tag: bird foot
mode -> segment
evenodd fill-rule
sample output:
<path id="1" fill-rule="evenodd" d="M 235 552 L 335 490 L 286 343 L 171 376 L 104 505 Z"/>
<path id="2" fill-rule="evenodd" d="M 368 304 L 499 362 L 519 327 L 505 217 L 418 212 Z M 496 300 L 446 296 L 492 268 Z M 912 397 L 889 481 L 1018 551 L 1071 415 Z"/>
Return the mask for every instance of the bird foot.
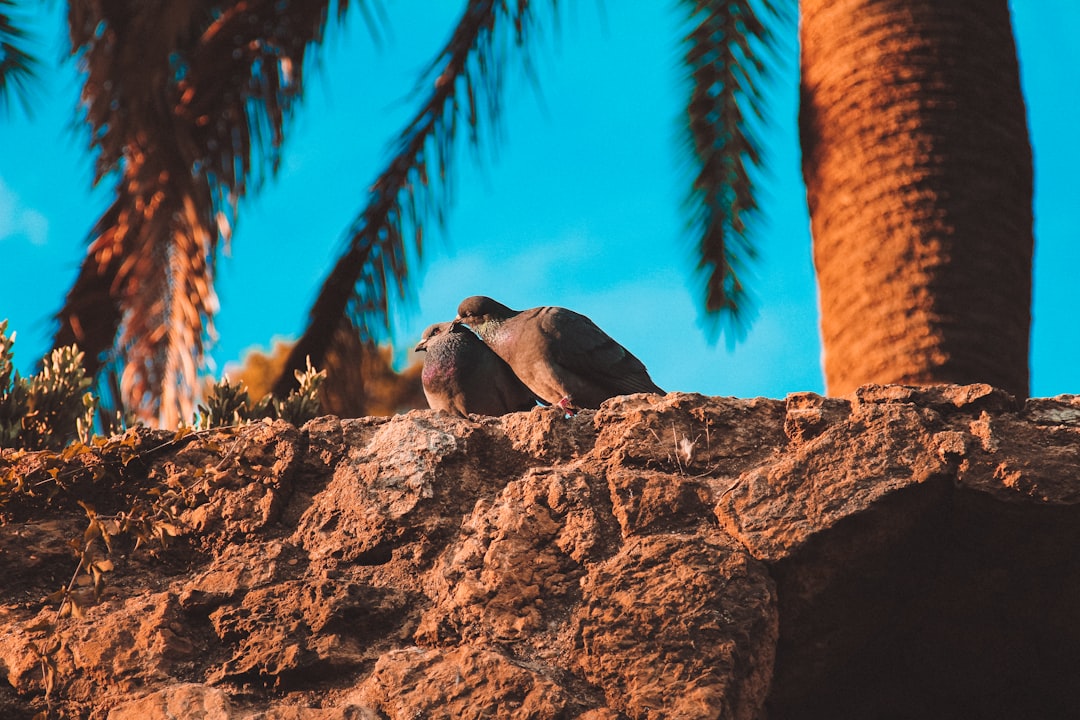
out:
<path id="1" fill-rule="evenodd" d="M 564 411 L 566 420 L 572 417 L 577 413 L 577 409 L 573 406 L 571 398 L 568 396 L 563 398 L 555 405 Z"/>

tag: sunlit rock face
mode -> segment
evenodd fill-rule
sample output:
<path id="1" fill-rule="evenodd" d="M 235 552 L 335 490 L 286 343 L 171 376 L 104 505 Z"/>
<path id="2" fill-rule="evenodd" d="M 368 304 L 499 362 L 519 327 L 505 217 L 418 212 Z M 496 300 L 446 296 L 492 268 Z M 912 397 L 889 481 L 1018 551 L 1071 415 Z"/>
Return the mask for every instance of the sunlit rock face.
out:
<path id="1" fill-rule="evenodd" d="M 36 493 L 7 493 L 0 536 L 0 717 L 29 718 L 39 712 L 116 720 L 191 717 L 231 719 L 460 718 L 662 718 L 1069 717 L 1080 653 L 1080 398 L 1033 399 L 1022 405 L 987 386 L 918 388 L 868 385 L 846 399 L 797 394 L 784 400 L 716 398 L 687 394 L 624 396 L 567 418 L 560 409 L 541 408 L 494 418 L 415 411 L 389 418 L 320 418 L 299 429 L 280 422 L 178 436 L 136 430 L 121 443 L 49 461 L 34 455 L 0 454 L 0 477 L 34 480 Z"/>

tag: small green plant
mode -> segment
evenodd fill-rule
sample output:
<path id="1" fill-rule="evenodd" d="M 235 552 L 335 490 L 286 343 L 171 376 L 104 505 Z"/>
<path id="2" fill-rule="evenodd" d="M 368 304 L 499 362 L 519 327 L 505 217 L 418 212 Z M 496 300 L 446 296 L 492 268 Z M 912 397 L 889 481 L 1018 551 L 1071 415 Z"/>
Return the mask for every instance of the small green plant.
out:
<path id="1" fill-rule="evenodd" d="M 21 423 L 28 410 L 29 402 L 29 382 L 21 377 L 14 369 L 12 347 L 15 340 L 14 332 L 9 338 L 6 333 L 7 320 L 1 320 L 0 325 L 0 447 L 15 447 L 21 432 Z"/>
<path id="2" fill-rule="evenodd" d="M 295 376 L 299 383 L 298 389 L 292 391 L 284 401 L 274 401 L 274 406 L 277 417 L 298 426 L 318 416 L 321 412 L 321 402 L 319 398 L 319 391 L 326 377 L 326 371 L 316 371 L 311 364 L 310 358 L 307 358 L 305 372 L 296 371 Z"/>
<path id="3" fill-rule="evenodd" d="M 198 405 L 198 413 L 195 419 L 195 426 L 202 429 L 240 425 L 253 419 L 253 410 L 245 384 L 241 381 L 235 385 L 231 384 L 228 377 L 223 377 L 220 381 L 212 385 L 208 390 L 204 402 Z"/>
<path id="4" fill-rule="evenodd" d="M 203 429 L 234 426 L 265 418 L 279 418 L 298 426 L 318 416 L 322 410 L 318 393 L 326 375 L 325 371 L 315 371 L 308 358 L 306 371 L 295 373 L 300 386 L 282 401 L 268 394 L 253 404 L 243 381 L 233 385 L 226 376 L 208 389 L 204 403 L 199 404 L 194 424 L 198 428 Z"/>
<path id="5" fill-rule="evenodd" d="M 83 366 L 84 355 L 75 345 L 53 350 L 45 360 L 41 372 L 30 378 L 22 378 L 15 369 L 13 361 L 14 333 L 7 335 L 7 320 L 0 320 L 0 446 L 28 450 L 60 450 L 77 438 L 89 443 L 99 400 L 88 390 L 92 383 Z M 321 413 L 319 392 L 326 375 L 325 371 L 316 371 L 308 360 L 306 371 L 295 373 L 300 386 L 282 401 L 269 395 L 253 403 L 243 382 L 234 385 L 226 378 L 211 386 L 194 420 L 195 427 L 203 429 L 234 426 L 265 418 L 279 418 L 299 426 Z M 104 430 L 119 430 L 127 425 L 119 414 L 114 418 L 102 418 Z"/>
<path id="6" fill-rule="evenodd" d="M 75 345 L 53 350 L 46 359 L 40 372 L 31 378 L 23 378 L 14 370 L 13 357 L 14 333 L 7 335 L 7 320 L 0 322 L 0 447 L 13 447 L 31 450 L 60 449 L 76 438 L 89 439 L 97 399 L 87 391 L 92 382 L 82 365 L 84 355 Z"/>

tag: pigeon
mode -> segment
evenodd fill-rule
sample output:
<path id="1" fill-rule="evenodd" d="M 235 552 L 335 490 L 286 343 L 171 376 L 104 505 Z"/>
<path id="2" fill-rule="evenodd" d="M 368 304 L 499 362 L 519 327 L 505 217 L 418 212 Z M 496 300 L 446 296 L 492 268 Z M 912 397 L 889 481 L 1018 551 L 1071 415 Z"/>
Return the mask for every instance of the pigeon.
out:
<path id="1" fill-rule="evenodd" d="M 431 408 L 462 416 L 470 414 L 497 415 L 529 409 L 536 406 L 536 399 L 505 362 L 494 353 L 467 327 L 451 322 L 433 324 L 425 330 L 415 350 L 426 352 L 421 378 L 425 395 Z"/>
<path id="2" fill-rule="evenodd" d="M 652 380 L 642 362 L 604 332 L 589 318 L 566 308 L 545 306 L 522 311 L 515 311 L 486 296 L 473 296 L 461 301 L 455 321 L 466 324 L 499 356 L 507 363 L 530 390 L 543 402 L 560 407 L 570 416 L 579 408 L 598 408 L 603 401 L 614 396 L 635 393 L 665 394 Z"/>

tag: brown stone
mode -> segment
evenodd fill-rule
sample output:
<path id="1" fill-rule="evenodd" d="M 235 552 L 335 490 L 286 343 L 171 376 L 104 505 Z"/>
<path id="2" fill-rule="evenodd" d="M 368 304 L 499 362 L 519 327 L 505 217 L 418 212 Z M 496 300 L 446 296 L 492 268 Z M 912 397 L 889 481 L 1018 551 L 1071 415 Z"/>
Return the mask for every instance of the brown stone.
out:
<path id="1" fill-rule="evenodd" d="M 674 717 L 751 719 L 759 716 L 771 679 L 777 628 L 775 591 L 763 565 L 752 560 L 743 548 L 726 535 L 713 529 L 687 535 L 661 534 L 631 539 L 616 556 L 592 567 L 582 584 L 582 600 L 574 612 L 573 625 L 577 663 L 590 683 L 604 690 L 608 706 L 632 718 Z"/>
<path id="2" fill-rule="evenodd" d="M 844 400 L 800 393 L 778 402 L 677 394 L 616 398 L 569 418 L 544 407 L 496 418 L 454 418 L 420 410 L 382 420 L 321 418 L 299 430 L 280 422 L 186 437 L 134 433 L 130 469 L 108 469 L 93 452 L 67 460 L 68 482 L 50 495 L 12 498 L 0 529 L 0 715 L 21 718 L 40 712 L 83 718 L 290 720 L 519 717 L 613 720 L 636 718 L 1070 717 L 1080 654 L 1080 401 L 1071 396 L 1017 402 L 989 386 L 867 386 Z M 167 547 L 120 532 L 107 549 L 88 528 L 84 496 L 99 518 L 117 518 L 165 497 L 176 515 Z M 8 454 L 0 462 L 41 482 L 46 459 Z M 112 561 L 97 593 L 77 553 Z M 81 612 L 60 614 L 54 592 L 70 585 Z"/>

